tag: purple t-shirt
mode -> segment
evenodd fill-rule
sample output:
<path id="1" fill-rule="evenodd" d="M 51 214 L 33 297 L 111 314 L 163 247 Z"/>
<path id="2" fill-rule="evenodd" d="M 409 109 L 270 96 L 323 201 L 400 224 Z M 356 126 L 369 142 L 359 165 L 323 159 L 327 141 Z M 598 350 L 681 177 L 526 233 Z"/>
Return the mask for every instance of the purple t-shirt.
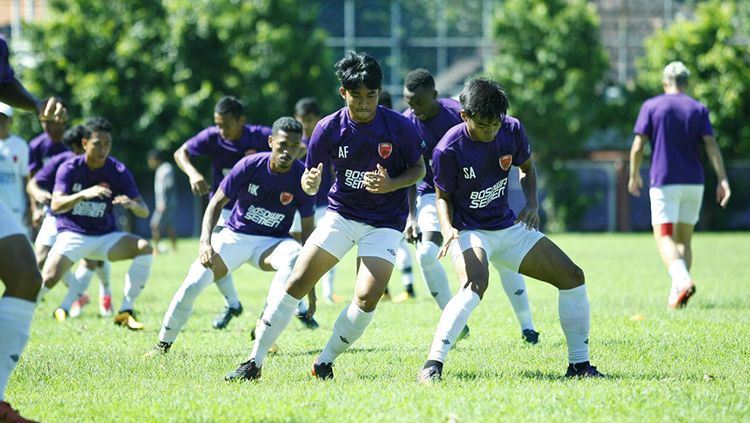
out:
<path id="1" fill-rule="evenodd" d="M 329 191 L 333 184 L 333 171 L 331 165 L 323 169 L 321 179 L 321 183 L 318 192 L 315 197 L 315 207 L 323 207 L 328 205 L 328 195 Z M 301 142 L 303 144 L 306 146 L 309 144 L 309 138 L 303 135 Z M 299 161 L 304 164 L 304 159 Z"/>
<path id="2" fill-rule="evenodd" d="M 384 194 L 371 193 L 364 188 L 364 173 L 376 170 L 378 163 L 386 169 L 391 177 L 397 177 L 422 158 L 422 141 L 412 123 L 400 114 L 378 105 L 375 120 L 365 124 L 357 123 L 350 118 L 346 107 L 322 119 L 316 126 L 310 141 L 305 164 L 308 169 L 323 163 L 324 168 L 332 164 L 335 174 L 335 181 L 328 195 L 329 204 L 328 208 L 346 218 L 373 226 L 403 230 L 408 212 L 408 207 L 405 188 Z"/>
<path id="3" fill-rule="evenodd" d="M 493 142 L 479 142 L 470 139 L 465 123 L 459 124 L 448 131 L 433 151 L 432 160 L 435 186 L 450 195 L 454 210 L 453 225 L 458 230 L 476 229 L 493 230 L 503 229 L 512 226 L 516 216 L 508 205 L 508 177 L 511 165 L 519 166 L 527 161 L 531 156 L 530 146 L 523 127 L 518 119 L 507 116 Z"/>
<path id="4" fill-rule="evenodd" d="M 295 211 L 299 211 L 301 218 L 313 217 L 315 198 L 303 192 L 300 181 L 305 168 L 301 162 L 295 160 L 291 169 L 284 173 L 275 173 L 270 169 L 271 153 L 263 152 L 246 157 L 240 160 L 220 183 L 220 187 L 227 197 L 235 202 L 231 215 L 226 224 L 233 231 L 246 234 L 284 238 L 288 236 L 294 217 Z"/>
<path id="5" fill-rule="evenodd" d="M 61 142 L 54 142 L 45 131 L 34 138 L 29 144 L 29 172 L 33 174 L 41 169 L 48 160 L 52 157 L 69 150 L 67 146 Z"/>
<path id="6" fill-rule="evenodd" d="M 75 154 L 69 150 L 51 157 L 37 173 L 33 177 L 39 187 L 51 193 L 53 191 L 55 184 L 55 179 L 58 168 L 67 160 L 75 156 Z"/>
<path id="7" fill-rule="evenodd" d="M 463 122 L 460 116 L 460 112 L 462 108 L 461 104 L 456 100 L 449 98 L 439 98 L 440 110 L 436 116 L 426 121 L 422 121 L 415 116 L 411 108 L 407 109 L 403 114 L 415 125 L 418 133 L 425 142 L 426 173 L 425 178 L 418 184 L 417 189 L 418 195 L 435 192 L 433 179 L 432 164 L 431 158 L 433 149 L 450 128 Z"/>
<path id="8" fill-rule="evenodd" d="M 5 39 L 0 34 L 0 85 L 9 83 L 13 82 L 15 78 L 13 70 L 9 63 L 9 51 L 7 43 Z"/>
<path id="9" fill-rule="evenodd" d="M 210 156 L 212 172 L 212 183 L 210 195 L 211 197 L 224 177 L 230 172 L 234 165 L 247 155 L 270 150 L 268 139 L 272 132 L 271 128 L 264 126 L 246 124 L 243 129 L 240 139 L 236 141 L 229 141 L 221 137 L 219 129 L 215 126 L 204 129 L 186 142 L 187 152 L 192 156 Z M 233 201 L 224 208 L 229 209 L 233 208 Z"/>
<path id="10" fill-rule="evenodd" d="M 652 161 L 650 171 L 650 186 L 655 187 L 671 184 L 704 184 L 704 173 L 699 151 L 703 136 L 713 135 L 713 129 L 709 119 L 708 108 L 686 94 L 664 94 L 647 100 L 642 106 L 634 127 L 634 133 L 648 137 L 652 148 Z"/>
<path id="11" fill-rule="evenodd" d="M 112 192 L 112 196 L 108 198 L 99 198 L 81 201 L 69 211 L 57 215 L 57 228 L 59 232 L 70 231 L 86 235 L 104 235 L 117 230 L 112 201 L 117 195 L 125 195 L 132 199 L 139 198 L 140 194 L 136 187 L 133 176 L 123 164 L 110 156 L 101 168 L 92 171 L 87 165 L 83 154 L 69 159 L 60 165 L 56 177 L 54 192 L 61 192 L 67 195 L 75 193 L 95 185 L 101 185 L 109 188 Z"/>

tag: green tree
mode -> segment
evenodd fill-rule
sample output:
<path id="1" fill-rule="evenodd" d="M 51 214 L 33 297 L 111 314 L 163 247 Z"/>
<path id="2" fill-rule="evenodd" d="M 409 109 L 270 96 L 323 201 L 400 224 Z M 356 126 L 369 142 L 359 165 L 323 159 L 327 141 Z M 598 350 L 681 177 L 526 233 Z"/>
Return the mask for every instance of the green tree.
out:
<path id="1" fill-rule="evenodd" d="M 58 93 L 68 101 L 71 116 L 78 122 L 92 115 L 103 115 L 111 120 L 116 132 L 114 154 L 130 166 L 137 176 L 145 173 L 145 151 L 154 146 L 172 149 L 199 130 L 211 124 L 214 104 L 222 95 L 236 95 L 244 101 L 249 121 L 270 125 L 276 117 L 292 114 L 294 102 L 302 96 L 318 96 L 326 110 L 334 107 L 335 80 L 331 71 L 332 57 L 324 46 L 325 34 L 315 28 L 315 8 L 301 8 L 295 0 L 257 0 L 252 2 L 228 0 L 133 0 L 125 2 L 86 0 L 52 0 L 49 4 L 49 18 L 39 25 L 26 27 L 36 66 L 23 70 L 23 78 L 35 92 Z M 31 131 L 31 118 L 27 118 L 25 129 Z"/>
<path id="2" fill-rule="evenodd" d="M 599 89 L 608 68 L 608 56 L 600 41 L 599 20 L 594 8 L 586 0 L 506 0 L 496 10 L 494 32 L 499 52 L 488 71 L 508 89 L 511 107 L 510 113 L 520 118 L 528 133 L 547 193 L 547 211 L 553 213 L 555 226 L 560 229 L 574 225 L 581 217 L 588 203 L 588 197 L 577 195 L 575 176 L 562 166 L 564 160 L 581 156 L 584 142 L 594 128 L 597 121 L 597 111 L 603 107 L 603 98 Z"/>

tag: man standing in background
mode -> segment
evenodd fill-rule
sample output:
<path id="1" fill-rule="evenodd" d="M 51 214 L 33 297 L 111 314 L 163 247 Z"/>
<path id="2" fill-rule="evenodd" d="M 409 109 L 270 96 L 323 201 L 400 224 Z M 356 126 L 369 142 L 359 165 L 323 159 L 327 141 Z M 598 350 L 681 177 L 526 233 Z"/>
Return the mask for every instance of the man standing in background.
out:
<path id="1" fill-rule="evenodd" d="M 25 188 L 29 174 L 28 168 L 29 152 L 26 142 L 18 136 L 11 133 L 11 129 L 13 121 L 13 109 L 5 103 L 0 103 L 0 199 L 10 210 L 17 223 L 26 228 L 28 233 L 27 222 L 30 223 L 29 208 Z"/>
<path id="2" fill-rule="evenodd" d="M 176 232 L 174 226 L 174 213 L 177 203 L 177 194 L 174 179 L 174 169 L 171 163 L 165 160 L 165 151 L 153 149 L 148 153 L 148 165 L 151 170 L 155 170 L 154 185 L 155 210 L 150 221 L 150 225 L 153 241 L 155 248 L 154 252 L 158 255 L 161 251 L 159 243 L 161 236 L 161 230 L 164 229 L 170 239 L 173 251 L 177 251 L 177 245 Z"/>

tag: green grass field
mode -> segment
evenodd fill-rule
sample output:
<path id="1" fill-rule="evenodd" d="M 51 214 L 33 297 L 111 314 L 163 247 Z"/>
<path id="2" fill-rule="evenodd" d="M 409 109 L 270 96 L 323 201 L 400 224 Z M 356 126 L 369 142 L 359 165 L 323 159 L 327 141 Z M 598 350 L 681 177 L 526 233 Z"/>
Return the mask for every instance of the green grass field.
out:
<path id="1" fill-rule="evenodd" d="M 192 318 L 168 355 L 145 361 L 142 355 L 155 344 L 163 313 L 197 252 L 197 241 L 182 241 L 179 252 L 157 257 L 148 285 L 136 304 L 147 330 L 136 334 L 114 326 L 110 318 L 98 318 L 96 306 L 85 308 L 81 317 L 59 324 L 50 316 L 64 294 L 60 284 L 38 308 L 33 324 L 31 339 L 8 387 L 7 399 L 26 416 L 48 422 L 95 421 L 139 422 L 150 421 L 357 421 L 570 421 L 593 420 L 626 421 L 750 421 L 750 235 L 697 233 L 694 243 L 697 294 L 685 311 L 667 312 L 666 300 L 670 282 L 649 235 L 560 234 L 551 236 L 586 271 L 592 316 L 591 347 L 593 363 L 609 378 L 602 380 L 569 380 L 562 378 L 567 364 L 565 342 L 557 319 L 557 294 L 551 286 L 527 278 L 534 320 L 541 335 L 539 346 L 524 345 L 510 306 L 495 274 L 486 297 L 470 319 L 472 334 L 450 353 L 442 382 L 434 386 L 419 386 L 414 381 L 427 353 L 440 313 L 417 275 L 417 300 L 404 304 L 382 303 L 372 324 L 359 341 L 336 361 L 335 380 L 322 382 L 309 377 L 309 366 L 328 338 L 334 321 L 344 304 L 319 305 L 320 330 L 308 331 L 294 320 L 278 341 L 282 351 L 266 360 L 261 381 L 249 383 L 225 383 L 222 375 L 236 367 L 250 350 L 249 329 L 263 303 L 271 275 L 245 266 L 234 275 L 246 312 L 222 333 L 211 328 L 212 317 L 224 305 L 216 288 L 210 286 L 198 300 Z M 354 259 L 351 253 L 341 262 L 335 283 L 339 295 L 351 297 Z M 123 275 L 129 262 L 120 262 L 113 267 L 115 305 L 119 304 Z M 399 272 L 394 272 L 390 288 L 397 294 L 401 289 Z M 95 281 L 89 291 L 96 298 Z M 646 320 L 630 319 L 640 313 Z"/>

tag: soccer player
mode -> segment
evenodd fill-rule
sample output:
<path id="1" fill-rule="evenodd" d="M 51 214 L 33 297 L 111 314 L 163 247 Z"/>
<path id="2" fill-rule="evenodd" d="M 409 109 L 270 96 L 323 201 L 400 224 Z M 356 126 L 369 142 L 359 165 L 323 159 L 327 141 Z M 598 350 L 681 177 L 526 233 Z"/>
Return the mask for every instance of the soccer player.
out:
<path id="1" fill-rule="evenodd" d="M 408 243 L 405 238 L 399 245 L 396 256 L 396 266 L 400 271 L 402 275 L 402 283 L 404 290 L 392 299 L 396 303 L 400 303 L 415 298 L 415 293 L 413 285 L 414 278 L 413 273 L 412 258 L 408 247 Z M 393 110 L 393 106 L 392 97 L 389 92 L 383 90 L 379 97 L 378 104 L 389 109 Z M 384 299 L 391 299 L 390 293 L 387 286 L 384 292 Z M 413 195 L 409 194 L 409 201 L 413 200 Z"/>
<path id="2" fill-rule="evenodd" d="M 302 148 L 299 156 L 303 161 L 307 151 L 307 147 L 313 131 L 316 125 L 321 118 L 321 114 L 319 106 L 317 102 L 314 98 L 309 97 L 300 99 L 295 105 L 295 117 L 303 126 Z M 333 184 L 333 171 L 330 167 L 323 170 L 321 176 L 321 185 L 316 196 L 315 215 L 316 224 L 324 215 L 328 205 L 328 192 Z M 322 289 L 323 299 L 329 303 L 335 303 L 340 302 L 344 299 L 334 293 L 333 284 L 335 277 L 335 266 L 322 277 Z M 299 235 L 300 229 L 299 215 L 295 213 L 295 219 L 291 230 L 292 236 L 299 240 L 301 239 Z"/>
<path id="3" fill-rule="evenodd" d="M 241 159 L 223 180 L 212 197 L 203 218 L 198 258 L 193 263 L 185 279 L 173 298 L 165 315 L 159 335 L 159 342 L 147 356 L 167 353 L 190 316 L 195 299 L 205 287 L 231 273 L 245 262 L 263 271 L 275 271 L 268 296 L 277 296 L 274 292 L 282 292 L 302 246 L 288 234 L 296 210 L 302 217 L 302 238 L 307 239 L 314 226 L 314 198 L 303 191 L 299 181 L 305 170 L 304 165 L 297 160 L 298 151 L 301 147 L 302 125 L 291 117 L 283 117 L 274 122 L 272 134 L 267 141 L 273 151 L 255 154 Z M 234 204 L 230 217 L 226 220 L 224 228 L 218 234 L 213 233 L 222 208 L 230 202 Z"/>
<path id="4" fill-rule="evenodd" d="M 247 155 L 269 150 L 267 139 L 271 134 L 271 129 L 266 126 L 247 124 L 244 107 L 238 98 L 226 96 L 218 101 L 214 109 L 214 126 L 207 127 L 188 140 L 174 152 L 174 158 L 179 168 L 188 176 L 193 194 L 200 196 L 209 194 L 209 198 L 214 194 L 224 176 L 228 174 L 235 164 Z M 243 310 L 230 272 L 215 284 L 225 298 L 225 307 L 214 320 L 213 327 L 217 329 L 225 329 L 233 317 L 241 315 Z M 203 175 L 193 166 L 191 157 L 206 156 L 211 160 L 212 184 L 210 188 Z M 222 211 L 216 226 L 217 231 L 222 229 L 226 220 L 230 215 L 234 203 L 229 201 Z"/>
<path id="5" fill-rule="evenodd" d="M 413 122 L 419 134 L 426 143 L 425 156 L 429 162 L 426 177 L 417 185 L 416 214 L 413 209 L 408 219 L 405 233 L 408 240 L 416 243 L 416 258 L 428 288 L 440 309 L 443 310 L 452 296 L 445 270 L 437 259 L 442 240 L 437 212 L 431 160 L 432 152 L 435 146 L 449 129 L 463 122 L 460 115 L 461 104 L 452 98 L 439 98 L 433 76 L 426 69 L 415 69 L 407 74 L 404 81 L 404 98 L 409 107 L 403 114 Z M 504 267 L 497 268 L 505 292 L 511 303 L 522 330 L 522 338 L 526 343 L 537 344 L 539 335 L 534 326 L 525 283 L 521 275 Z M 460 338 L 468 334 L 469 330 L 465 327 Z M 416 221 L 411 217 L 416 216 Z"/>
<path id="6" fill-rule="evenodd" d="M 116 261 L 133 259 L 125 278 L 123 302 L 114 320 L 116 324 L 134 330 L 143 330 L 143 324 L 137 321 L 134 312 L 134 303 L 146 284 L 153 259 L 151 246 L 148 241 L 137 236 L 117 230 L 113 208 L 117 204 L 131 211 L 137 217 L 146 218 L 150 212 L 136 188 L 132 175 L 124 165 L 110 156 L 112 141 L 112 126 L 105 118 L 97 117 L 89 120 L 85 126 L 86 131 L 82 141 L 84 154 L 70 158 L 58 168 L 50 207 L 57 216 L 58 236 L 48 255 L 42 271 L 44 283 L 40 296 L 48 292 L 75 262 L 83 258 Z M 70 286 L 63 302 L 54 312 L 54 317 L 62 322 L 68 316 L 71 304 L 83 294 L 78 284 Z"/>
<path id="7" fill-rule="evenodd" d="M 5 391 L 10 375 L 16 366 L 29 337 L 31 321 L 36 307 L 36 300 L 42 279 L 35 261 L 34 253 L 24 230 L 4 203 L 0 202 L 0 279 L 6 287 L 0 301 L 0 367 L 0 421 L 32 422 L 22 417 L 5 399 Z M 7 43 L 0 35 L 0 100 L 14 107 L 37 112 L 41 121 L 53 120 L 66 121 L 66 109 L 56 98 L 51 98 L 46 101 L 39 100 L 29 93 L 16 78 L 8 60 L 9 54 Z"/>
<path id="8" fill-rule="evenodd" d="M 462 124 L 452 127 L 434 148 L 432 158 L 438 215 L 444 243 L 437 257 L 451 251 L 461 288 L 445 307 L 438 325 L 427 360 L 418 377 L 419 382 L 428 383 L 440 379 L 447 355 L 473 311 L 478 305 L 488 286 L 490 262 L 495 268 L 504 267 L 551 284 L 559 289 L 559 313 L 561 325 L 568 344 L 568 376 L 600 377 L 600 373 L 589 362 L 589 306 L 583 272 L 562 250 L 537 230 L 539 223 L 535 169 L 531 157 L 531 151 L 523 127 L 518 119 L 507 116 L 508 98 L 498 83 L 482 78 L 467 81 L 460 95 Z M 527 203 L 517 217 L 508 206 L 507 197 L 508 174 L 512 165 L 518 166 L 521 173 L 521 183 Z"/>
<path id="9" fill-rule="evenodd" d="M 640 169 L 643 158 L 643 148 L 646 142 L 650 143 L 652 154 L 649 191 L 653 231 L 658 250 L 672 280 L 668 301 L 668 309 L 684 308 L 696 291 L 695 284 L 689 272 L 692 261 L 691 238 L 700 213 L 704 188 L 704 173 L 699 153 L 701 145 L 705 147 L 708 158 L 717 176 L 716 201 L 724 208 L 732 195 L 720 150 L 714 137 L 708 109 L 704 105 L 687 95 L 689 72 L 683 62 L 671 62 L 664 69 L 662 82 L 664 94 L 649 99 L 642 105 L 634 127 L 635 134 L 630 154 L 630 172 L 628 191 L 638 197 L 643 186 Z"/>
<path id="10" fill-rule="evenodd" d="M 49 209 L 57 171 L 62 163 L 84 152 L 82 142 L 87 130 L 83 125 L 77 125 L 65 131 L 62 142 L 68 149 L 48 159 L 41 168 L 29 181 L 27 185 L 27 190 L 36 203 L 45 205 L 46 214 L 35 240 L 35 252 L 39 269 L 43 268 L 49 252 L 57 237 L 56 217 Z M 63 277 L 66 286 L 79 285 L 76 289 L 84 293 L 89 284 L 92 274 L 96 272 L 100 281 L 99 298 L 100 316 L 112 316 L 112 307 L 110 277 L 110 261 L 96 261 L 84 259 L 79 265 L 74 276 L 70 270 Z M 83 294 L 79 299 L 73 302 L 70 309 L 70 315 L 74 317 L 80 313 L 82 307 L 89 301 L 87 295 Z"/>
<path id="11" fill-rule="evenodd" d="M 0 103 L 0 202 L 4 203 L 10 210 L 15 219 L 22 227 L 26 225 L 29 209 L 25 188 L 29 174 L 28 168 L 29 154 L 28 147 L 25 140 L 11 133 L 11 128 L 13 120 L 13 108 L 4 103 Z"/>
<path id="12" fill-rule="evenodd" d="M 383 77 L 380 65 L 373 57 L 365 53 L 350 52 L 336 64 L 336 74 L 341 84 L 339 91 L 347 106 L 324 118 L 317 124 L 307 149 L 306 170 L 301 179 L 302 187 L 309 195 L 316 195 L 320 187 L 322 169 L 333 163 L 336 179 L 329 193 L 328 210 L 304 246 L 284 290 L 271 295 L 257 331 L 253 349 L 248 360 L 226 376 L 227 380 L 259 378 L 266 353 L 293 317 L 295 308 L 304 295 L 310 295 L 310 310 L 315 311 L 314 284 L 354 246 L 358 246 L 357 268 L 354 299 L 342 312 L 335 322 L 332 335 L 313 365 L 313 376 L 323 379 L 333 378 L 332 366 L 334 359 L 359 338 L 373 318 L 375 308 L 389 280 L 408 211 L 405 188 L 422 179 L 425 173 L 420 140 L 413 125 L 398 113 L 377 105 Z"/>
<path id="13" fill-rule="evenodd" d="M 155 170 L 154 183 L 155 209 L 150 222 L 150 227 L 154 244 L 156 247 L 155 254 L 159 254 L 159 243 L 161 236 L 161 230 L 165 229 L 170 239 L 173 251 L 177 251 L 177 245 L 176 232 L 173 224 L 175 208 L 177 207 L 177 194 L 174 179 L 174 168 L 166 159 L 165 151 L 153 149 L 148 153 L 148 165 L 151 170 Z"/>

